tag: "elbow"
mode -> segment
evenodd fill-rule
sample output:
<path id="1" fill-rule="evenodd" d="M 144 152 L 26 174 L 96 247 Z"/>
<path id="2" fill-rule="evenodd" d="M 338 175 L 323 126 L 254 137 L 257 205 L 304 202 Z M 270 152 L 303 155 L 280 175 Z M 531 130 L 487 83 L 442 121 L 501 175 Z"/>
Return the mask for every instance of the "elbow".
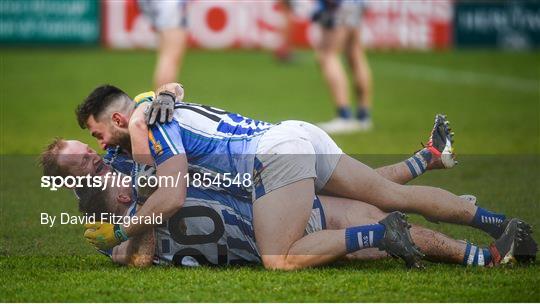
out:
<path id="1" fill-rule="evenodd" d="M 152 256 L 146 255 L 140 255 L 134 254 L 136 255 L 133 255 L 129 263 L 129 266 L 136 268 L 145 268 L 150 266 L 153 264 L 153 260 Z"/>
<path id="2" fill-rule="evenodd" d="M 263 261 L 263 265 L 266 269 L 270 270 L 289 271 L 297 270 L 303 268 L 302 266 L 298 264 L 293 262 L 286 256 L 263 256 L 262 261 Z"/>
<path id="3" fill-rule="evenodd" d="M 183 207 L 184 203 L 184 199 L 178 199 L 174 198 L 176 199 L 171 199 L 168 205 L 167 212 L 166 210 L 167 218 L 168 218 L 176 213 Z"/>

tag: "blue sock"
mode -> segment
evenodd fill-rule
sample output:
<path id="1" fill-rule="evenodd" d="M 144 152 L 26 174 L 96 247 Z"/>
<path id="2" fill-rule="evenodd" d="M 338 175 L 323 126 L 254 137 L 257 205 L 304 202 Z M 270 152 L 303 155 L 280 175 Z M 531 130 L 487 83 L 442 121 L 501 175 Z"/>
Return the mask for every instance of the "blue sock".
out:
<path id="1" fill-rule="evenodd" d="M 466 266 L 470 265 L 475 266 L 485 266 L 490 264 L 492 260 L 491 254 L 488 248 L 481 248 L 477 246 L 470 244 L 472 243 L 467 242 L 463 262 L 462 260 L 462 265 Z"/>
<path id="2" fill-rule="evenodd" d="M 369 119 L 370 115 L 368 108 L 360 107 L 357 109 L 357 113 L 356 117 L 358 120 L 362 120 Z"/>
<path id="3" fill-rule="evenodd" d="M 424 173 L 427 169 L 427 167 L 430 161 L 431 161 L 432 155 L 430 151 L 426 149 L 422 149 L 414 155 L 405 161 L 405 162 L 409 169 L 413 177 L 416 177 Z"/>
<path id="4" fill-rule="evenodd" d="M 381 224 L 374 224 L 370 225 L 366 225 L 347 228 L 345 231 L 345 237 L 347 252 L 350 253 L 366 248 L 377 247 L 380 243 L 384 236 L 385 230 L 385 226 Z"/>
<path id="5" fill-rule="evenodd" d="M 348 107 L 339 107 L 337 110 L 338 117 L 345 119 L 350 119 L 352 117 L 352 113 L 350 108 Z"/>
<path id="6" fill-rule="evenodd" d="M 496 238 L 497 238 L 502 234 L 503 230 L 501 225 L 506 218 L 506 216 L 502 214 L 499 214 L 492 212 L 480 207 L 478 207 L 475 215 L 471 224 L 472 226 L 479 229 L 487 233 Z"/>

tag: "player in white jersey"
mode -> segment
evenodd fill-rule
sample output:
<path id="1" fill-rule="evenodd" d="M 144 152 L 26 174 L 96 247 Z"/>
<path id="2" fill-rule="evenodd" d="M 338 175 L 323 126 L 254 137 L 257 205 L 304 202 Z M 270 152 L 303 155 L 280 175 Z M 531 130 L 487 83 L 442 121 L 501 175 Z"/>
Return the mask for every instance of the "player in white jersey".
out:
<path id="1" fill-rule="evenodd" d="M 257 245 L 265 267 L 276 269 L 294 269 L 324 264 L 368 246 L 383 249 L 403 258 L 409 266 L 417 266 L 422 255 L 413 244 L 407 229 L 408 223 L 401 217 L 369 227 L 354 226 L 345 229 L 323 230 L 304 236 L 303 232 L 307 223 L 316 190 L 364 201 L 385 210 L 400 210 L 417 213 L 434 220 L 470 225 L 499 238 L 511 222 L 506 217 L 472 205 L 466 200 L 439 188 L 420 186 L 403 186 L 386 179 L 367 166 L 344 154 L 326 134 L 314 126 L 303 122 L 292 122 L 273 125 L 207 106 L 178 102 L 174 122 L 152 126 L 148 135 L 136 138 L 130 137 L 139 126 L 132 124 L 131 117 L 143 114 L 144 108 L 135 109 L 131 100 L 123 91 L 111 86 L 101 86 L 93 91 L 77 110 L 80 127 L 87 127 L 103 146 L 120 145 L 131 151 L 135 159 L 140 155 L 151 155 L 159 177 L 176 176 L 187 172 L 189 166 L 222 174 L 238 175 L 253 172 L 251 190 Z M 138 216 L 151 216 L 157 212 L 167 219 L 180 210 L 185 199 L 186 181 L 182 179 L 177 187 L 159 187 L 137 213 Z M 450 132 L 439 132 L 447 129 L 446 124 L 439 125 L 438 120 L 445 120 L 439 116 L 426 153 L 412 160 L 412 169 L 424 172 L 434 154 L 453 164 Z M 152 227 L 146 224 L 118 225 L 103 224 L 88 236 L 100 248 L 110 248 Z M 159 97 L 175 99 L 174 93 L 162 92 Z M 141 141 L 149 143 L 140 147 L 149 151 L 131 149 L 139 146 Z M 244 184 L 234 191 L 248 192 Z M 373 242 L 359 238 L 368 235 L 373 236 Z"/>

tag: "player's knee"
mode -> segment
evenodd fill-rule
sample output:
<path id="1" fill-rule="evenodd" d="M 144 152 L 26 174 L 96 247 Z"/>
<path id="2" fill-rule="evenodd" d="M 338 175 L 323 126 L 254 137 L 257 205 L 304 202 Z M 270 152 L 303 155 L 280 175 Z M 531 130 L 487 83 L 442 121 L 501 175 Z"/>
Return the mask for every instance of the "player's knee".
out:
<path id="1" fill-rule="evenodd" d="M 386 213 L 380 209 L 374 206 L 368 206 L 370 207 L 366 210 L 368 211 L 366 215 L 371 221 L 377 222 L 385 218 L 388 214 L 389 213 Z"/>
<path id="2" fill-rule="evenodd" d="M 319 63 L 320 64 L 324 66 L 325 65 L 329 65 L 333 58 L 332 59 L 333 54 L 330 52 L 326 51 L 322 51 L 316 54 L 318 55 L 316 56 L 317 60 Z"/>

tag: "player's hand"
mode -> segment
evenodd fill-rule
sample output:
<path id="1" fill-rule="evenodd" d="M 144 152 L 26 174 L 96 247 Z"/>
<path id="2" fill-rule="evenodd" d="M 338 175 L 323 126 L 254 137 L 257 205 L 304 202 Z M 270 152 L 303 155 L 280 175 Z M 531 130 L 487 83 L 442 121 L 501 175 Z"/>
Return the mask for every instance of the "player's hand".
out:
<path id="1" fill-rule="evenodd" d="M 182 101 L 184 97 L 185 92 L 182 85 L 178 83 L 169 83 L 160 87 L 156 92 L 159 95 L 154 100 L 150 107 L 147 108 L 145 112 L 145 119 L 148 125 L 152 125 L 156 123 L 158 116 L 160 117 L 159 121 L 160 123 L 171 122 L 173 117 L 174 107 L 175 101 Z"/>
<path id="2" fill-rule="evenodd" d="M 93 224 L 85 224 L 84 226 L 86 229 L 84 235 L 87 241 L 98 249 L 104 250 L 109 249 L 115 246 L 128 239 L 126 234 L 120 225 L 116 224 L 116 225 L 104 222 L 97 222 Z"/>
<path id="3" fill-rule="evenodd" d="M 175 94 L 168 91 L 163 91 L 154 99 L 152 103 L 145 111 L 145 120 L 148 125 L 154 125 L 159 115 L 159 122 L 163 124 L 167 122 L 171 122 L 173 117 L 174 110 L 174 106 L 176 98 Z"/>

